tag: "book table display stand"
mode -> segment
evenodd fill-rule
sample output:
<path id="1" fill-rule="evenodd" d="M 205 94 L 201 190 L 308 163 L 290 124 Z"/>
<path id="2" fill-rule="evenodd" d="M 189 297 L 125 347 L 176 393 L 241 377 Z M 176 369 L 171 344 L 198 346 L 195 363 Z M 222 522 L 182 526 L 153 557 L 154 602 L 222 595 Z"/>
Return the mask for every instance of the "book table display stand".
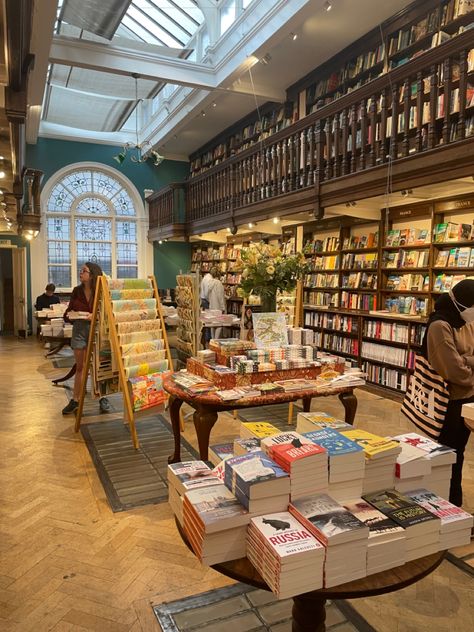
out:
<path id="1" fill-rule="evenodd" d="M 163 382 L 164 389 L 170 395 L 169 404 L 169 410 L 174 436 L 174 454 L 169 457 L 168 463 L 176 463 L 181 461 L 180 450 L 180 409 L 184 401 L 195 410 L 193 419 L 198 441 L 200 458 L 208 461 L 208 452 L 210 433 L 218 417 L 219 412 L 227 411 L 231 412 L 237 409 L 293 402 L 301 399 L 303 403 L 303 410 L 309 413 L 312 398 L 334 395 L 338 395 L 345 409 L 345 421 L 352 425 L 354 420 L 357 407 L 357 399 L 354 393 L 354 386 L 332 387 L 325 387 L 318 389 L 284 392 L 245 398 L 230 402 L 224 402 L 215 393 L 211 392 L 196 396 L 192 396 L 182 389 L 173 381 L 172 376 L 167 376 Z"/>
<path id="2" fill-rule="evenodd" d="M 438 567 L 445 557 L 445 550 L 406 563 L 394 568 L 337 586 L 317 590 L 293 597 L 292 622 L 292 632 L 325 632 L 326 628 L 325 623 L 326 616 L 325 605 L 327 599 L 354 599 L 380 595 L 399 590 L 419 581 L 431 573 Z M 211 566 L 214 570 L 234 580 L 265 590 L 271 590 L 247 558 L 242 558 L 235 560 L 221 563 Z M 179 522 L 175 519 L 176 525 L 181 537 L 188 548 L 192 550 L 185 533 Z"/>

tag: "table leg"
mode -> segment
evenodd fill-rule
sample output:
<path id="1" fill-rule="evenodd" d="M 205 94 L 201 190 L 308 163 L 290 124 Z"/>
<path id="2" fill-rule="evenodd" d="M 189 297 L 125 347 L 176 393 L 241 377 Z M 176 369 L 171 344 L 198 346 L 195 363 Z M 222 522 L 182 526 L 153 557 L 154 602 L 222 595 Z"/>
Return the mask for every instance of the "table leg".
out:
<path id="1" fill-rule="evenodd" d="M 45 357 L 48 358 L 58 353 L 67 343 L 66 342 L 62 342 L 52 349 L 47 353 L 46 353 Z"/>
<path id="2" fill-rule="evenodd" d="M 325 623 L 326 616 L 325 603 L 326 599 L 312 596 L 307 598 L 305 595 L 301 595 L 293 597 L 292 619 L 292 632 L 325 632 L 326 628 Z"/>
<path id="3" fill-rule="evenodd" d="M 203 460 L 208 460 L 208 452 L 210 433 L 218 417 L 218 413 L 212 409 L 201 408 L 196 410 L 193 417 L 199 448 L 200 458 Z"/>
<path id="4" fill-rule="evenodd" d="M 306 397 L 302 398 L 303 407 L 303 411 L 306 412 L 310 412 L 312 398 L 310 397 Z"/>
<path id="5" fill-rule="evenodd" d="M 168 457 L 168 463 L 175 463 L 180 462 L 181 458 L 180 449 L 181 448 L 180 441 L 180 410 L 183 400 L 171 395 L 169 399 L 169 411 L 172 427 L 174 439 L 174 454 Z"/>
<path id="6" fill-rule="evenodd" d="M 53 379 L 52 382 L 55 386 L 56 385 L 63 382 L 68 380 L 74 376 L 76 372 L 76 364 L 74 364 L 71 368 L 70 370 L 64 377 L 60 378 Z"/>
<path id="7" fill-rule="evenodd" d="M 353 425 L 357 408 L 357 399 L 353 392 L 351 393 L 340 393 L 339 398 L 344 407 L 345 411 L 345 420 L 347 424 Z"/>

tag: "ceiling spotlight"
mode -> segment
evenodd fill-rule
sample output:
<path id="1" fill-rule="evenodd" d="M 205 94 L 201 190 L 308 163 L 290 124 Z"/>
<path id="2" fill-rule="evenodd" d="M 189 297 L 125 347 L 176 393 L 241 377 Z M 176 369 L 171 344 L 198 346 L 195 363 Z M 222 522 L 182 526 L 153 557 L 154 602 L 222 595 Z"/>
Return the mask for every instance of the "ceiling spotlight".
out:
<path id="1" fill-rule="evenodd" d="M 412 194 L 413 194 L 413 190 L 411 189 L 405 189 L 407 190 L 402 190 L 401 193 L 402 197 L 407 197 Z"/>
<path id="2" fill-rule="evenodd" d="M 205 117 L 206 115 L 205 111 L 202 111 L 201 114 L 202 117 Z"/>
<path id="3" fill-rule="evenodd" d="M 231 232 L 231 228 L 229 227 L 226 228 L 227 232 L 231 233 L 229 232 Z"/>
<path id="4" fill-rule="evenodd" d="M 276 224 L 277 224 L 281 221 L 280 220 L 278 217 L 274 217 L 273 219 L 273 223 Z"/>
<path id="5" fill-rule="evenodd" d="M 325 0 L 327 1 L 324 4 L 324 8 L 328 13 L 332 8 L 332 4 L 329 0 Z"/>
<path id="6" fill-rule="evenodd" d="M 6 178 L 5 177 L 6 175 L 4 171 L 0 171 L 0 179 Z"/>
<path id="7" fill-rule="evenodd" d="M 160 240 L 157 242 L 161 245 L 163 242 L 164 241 Z"/>
<path id="8" fill-rule="evenodd" d="M 3 161 L 5 159 L 4 156 L 0 156 L 0 161 Z"/>
<path id="9" fill-rule="evenodd" d="M 212 106 L 213 108 L 217 107 L 217 103 L 216 102 L 212 102 Z"/>
<path id="10" fill-rule="evenodd" d="M 293 41 L 295 41 L 298 37 L 299 36 L 295 33 L 290 33 L 290 36 Z"/>
<path id="11" fill-rule="evenodd" d="M 254 225 L 252 224 L 254 223 L 249 222 L 248 224 L 248 228 L 251 229 L 252 229 Z"/>

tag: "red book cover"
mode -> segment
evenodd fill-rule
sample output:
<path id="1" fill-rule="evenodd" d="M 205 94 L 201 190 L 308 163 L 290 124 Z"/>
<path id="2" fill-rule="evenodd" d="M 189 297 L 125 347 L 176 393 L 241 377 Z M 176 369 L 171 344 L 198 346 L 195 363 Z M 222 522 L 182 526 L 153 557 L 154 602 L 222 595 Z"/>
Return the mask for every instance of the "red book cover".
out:
<path id="1" fill-rule="evenodd" d="M 309 444 L 302 444 L 299 448 L 291 444 L 282 444 L 273 446 L 271 450 L 271 457 L 285 469 L 287 469 L 286 465 L 290 468 L 292 463 L 307 457 L 326 453 L 326 450 L 322 447 L 313 443 Z"/>

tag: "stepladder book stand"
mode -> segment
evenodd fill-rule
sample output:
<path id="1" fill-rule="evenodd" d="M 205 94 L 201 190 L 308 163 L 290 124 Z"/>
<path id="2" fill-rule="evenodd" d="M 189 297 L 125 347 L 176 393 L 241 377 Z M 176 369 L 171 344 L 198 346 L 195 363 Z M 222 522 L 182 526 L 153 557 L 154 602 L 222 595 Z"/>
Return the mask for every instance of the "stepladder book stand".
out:
<path id="1" fill-rule="evenodd" d="M 163 403 L 165 397 L 152 397 L 146 386 L 147 382 L 161 383 L 159 374 L 174 370 L 155 276 L 144 279 L 108 279 L 101 275 L 98 279 L 94 300 L 89 334 L 75 425 L 75 432 L 79 431 L 82 419 L 88 376 L 91 372 L 94 393 L 99 396 L 104 394 L 100 387 L 106 378 L 110 379 L 112 386 L 109 392 L 120 391 L 123 396 L 124 420 L 129 426 L 134 448 L 139 449 L 139 441 L 136 426 L 136 414 L 142 410 L 146 410 Z M 101 351 L 108 346 L 109 350 L 109 360 Z"/>

